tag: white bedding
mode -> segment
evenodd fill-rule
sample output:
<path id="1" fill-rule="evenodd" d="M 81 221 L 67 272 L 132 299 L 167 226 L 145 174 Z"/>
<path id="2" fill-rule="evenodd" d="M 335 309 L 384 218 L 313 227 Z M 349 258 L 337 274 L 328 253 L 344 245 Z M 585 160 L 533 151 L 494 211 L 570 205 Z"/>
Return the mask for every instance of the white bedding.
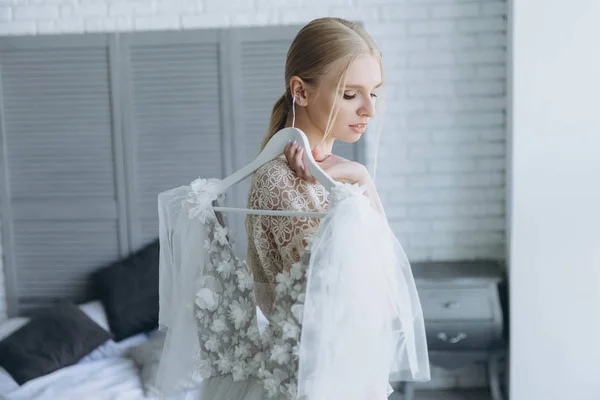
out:
<path id="1" fill-rule="evenodd" d="M 138 373 L 138 368 L 132 359 L 124 357 L 114 357 L 107 359 L 72 365 L 28 382 L 17 389 L 3 396 L 5 400 L 54 400 L 61 399 L 104 400 L 121 400 L 146 399 Z"/>
<path id="2" fill-rule="evenodd" d="M 109 341 L 95 350 L 78 363 L 58 370 L 27 382 L 20 387 L 4 369 L 0 366 L 0 399 L 5 400 L 120 400 L 157 399 L 152 396 L 146 396 L 142 379 L 152 380 L 150 376 L 155 374 L 160 352 L 162 348 L 161 335 L 157 332 L 148 335 L 140 334 L 118 343 Z M 82 305 L 82 310 L 99 324 L 108 330 L 108 323 L 102 315 L 103 311 L 95 302 Z M 16 330 L 28 320 L 17 317 L 0 323 L 0 340 Z M 257 307 L 260 332 L 268 325 L 268 321 Z"/>

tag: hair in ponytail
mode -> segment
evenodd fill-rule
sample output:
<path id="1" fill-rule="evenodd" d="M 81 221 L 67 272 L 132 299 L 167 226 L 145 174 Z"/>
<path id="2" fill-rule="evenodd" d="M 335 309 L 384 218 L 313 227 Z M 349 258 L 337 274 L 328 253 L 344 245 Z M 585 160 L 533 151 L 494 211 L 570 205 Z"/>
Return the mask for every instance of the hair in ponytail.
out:
<path id="1" fill-rule="evenodd" d="M 264 149 L 269 140 L 273 137 L 275 133 L 284 128 L 287 120 L 289 111 L 291 108 L 291 97 L 288 98 L 287 91 L 278 99 L 274 106 L 271 114 L 271 118 L 267 135 L 265 137 L 261 145 L 261 149 Z"/>
<path id="2" fill-rule="evenodd" d="M 302 28 L 296 36 L 288 51 L 285 68 L 285 90 L 283 95 L 278 99 L 273 108 L 268 131 L 262 143 L 261 149 L 263 149 L 270 139 L 280 130 L 284 128 L 290 114 L 292 105 L 292 97 L 289 86 L 290 79 L 294 76 L 298 76 L 308 84 L 317 84 L 320 78 L 330 72 L 332 65 L 339 60 L 345 60 L 336 88 L 344 87 L 346 73 L 352 61 L 364 54 L 372 54 L 378 56 L 381 61 L 381 54 L 373 40 L 360 25 L 343 19 L 326 17 L 317 19 L 312 21 Z M 324 140 L 330 135 L 339 107 L 337 96 L 332 106 L 323 139 Z"/>

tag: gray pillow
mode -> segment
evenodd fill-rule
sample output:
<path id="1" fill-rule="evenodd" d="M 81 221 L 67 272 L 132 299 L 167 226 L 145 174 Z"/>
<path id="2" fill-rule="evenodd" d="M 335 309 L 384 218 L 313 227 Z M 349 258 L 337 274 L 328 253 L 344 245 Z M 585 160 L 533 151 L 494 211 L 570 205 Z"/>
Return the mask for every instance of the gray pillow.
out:
<path id="1" fill-rule="evenodd" d="M 111 338 L 111 334 L 97 324 L 74 304 L 64 303 L 51 308 L 33 317 L 21 327 L 0 341 L 0 364 L 15 380 L 20 385 L 30 380 L 50 373 L 67 366 L 73 365 L 96 348 Z"/>
<path id="2" fill-rule="evenodd" d="M 134 335 L 151 331 L 158 326 L 159 298 L 159 241 L 156 239 L 124 259 L 99 269 L 92 274 L 92 281 L 96 288 L 98 297 L 102 303 L 114 341 L 119 342 Z"/>

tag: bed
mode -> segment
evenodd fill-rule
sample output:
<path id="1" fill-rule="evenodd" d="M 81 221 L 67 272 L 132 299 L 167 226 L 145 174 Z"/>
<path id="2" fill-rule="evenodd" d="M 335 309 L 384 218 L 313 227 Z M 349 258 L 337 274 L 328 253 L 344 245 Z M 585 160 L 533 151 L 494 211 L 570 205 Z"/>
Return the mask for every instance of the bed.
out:
<path id="1" fill-rule="evenodd" d="M 109 339 L 95 348 L 75 363 L 31 379 L 20 385 L 6 369 L 0 367 L 0 395 L 2 399 L 108 399 L 152 399 L 152 375 L 157 365 L 164 338 L 162 333 L 155 330 L 150 332 L 133 335 L 119 342 Z M 101 328 L 110 331 L 102 303 L 97 300 L 78 305 L 78 309 Z M 32 319 L 24 317 L 15 317 L 0 323 L 0 341 L 18 333 L 20 329 L 26 326 Z M 40 342 L 40 352 L 44 352 L 45 345 Z"/>
<path id="2" fill-rule="evenodd" d="M 134 334 L 117 342 L 112 339 L 106 340 L 72 365 L 68 365 L 27 381 L 19 385 L 5 369 L 0 367 L 0 397 L 4 399 L 152 399 L 154 377 L 164 341 L 164 334 L 155 329 L 148 332 Z M 78 305 L 77 308 L 100 328 L 110 332 L 110 327 L 106 313 L 100 299 Z M 0 342 L 25 326 L 32 319 L 24 317 L 15 317 L 0 323 Z M 40 344 L 40 352 L 45 351 L 46 344 Z"/>
<path id="3" fill-rule="evenodd" d="M 62 302 L 50 307 L 39 315 L 13 317 L 0 323 L 0 399 L 15 400 L 97 399 L 104 400 L 158 399 L 154 381 L 166 335 L 157 329 L 158 309 L 157 299 L 158 275 L 148 271 L 158 269 L 158 246 L 153 243 L 114 265 L 102 269 L 95 278 L 103 294 L 99 298 L 80 304 Z M 268 322 L 257 307 L 259 330 L 264 330 Z M 136 289 L 131 282 L 133 278 L 143 290 Z M 148 285 L 156 289 L 147 290 Z"/>
<path id="4" fill-rule="evenodd" d="M 155 330 L 148 333 L 137 334 L 118 343 L 110 340 L 99 346 L 75 364 L 58 369 L 52 372 L 30 380 L 20 386 L 7 371 L 0 367 L 0 398 L 8 400 L 41 400 L 72 399 L 119 400 L 148 399 L 158 399 L 154 386 L 154 379 L 164 341 L 164 334 Z M 93 301 L 77 306 L 100 326 L 108 327 L 101 302 Z M 27 323 L 27 318 L 17 317 L 0 323 L 0 341 Z M 259 329 L 262 331 L 268 322 L 257 308 L 259 319 Z"/>
<path id="5" fill-rule="evenodd" d="M 8 400 L 26 399 L 31 400 L 84 399 L 110 400 L 115 399 L 157 399 L 154 380 L 165 337 L 158 329 L 158 271 L 159 245 L 156 239 L 127 257 L 97 269 L 89 277 L 95 298 L 79 303 L 67 297 L 31 314 L 12 317 L 0 323 L 0 398 Z"/>
<path id="6" fill-rule="evenodd" d="M 112 357 L 102 360 L 92 361 L 63 368 L 52 373 L 30 381 L 21 386 L 8 391 L 2 394 L 3 399 L 32 399 L 121 399 L 125 400 L 151 398 L 145 394 L 142 382 L 138 374 L 138 367 L 132 359 L 125 357 Z"/>

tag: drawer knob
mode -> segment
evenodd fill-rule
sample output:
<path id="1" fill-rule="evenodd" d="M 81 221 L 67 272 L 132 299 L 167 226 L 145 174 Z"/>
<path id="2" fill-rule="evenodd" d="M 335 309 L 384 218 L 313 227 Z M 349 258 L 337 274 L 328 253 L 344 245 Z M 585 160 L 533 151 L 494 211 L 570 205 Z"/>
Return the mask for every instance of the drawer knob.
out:
<path id="1" fill-rule="evenodd" d="M 449 337 L 445 332 L 442 332 L 438 333 L 438 339 L 439 339 L 444 342 L 450 343 L 452 344 L 457 343 L 467 338 L 467 334 L 463 332 L 458 333 L 457 335 L 453 337 Z"/>
<path id="2" fill-rule="evenodd" d="M 458 301 L 449 301 L 445 303 L 444 302 L 444 307 L 448 309 L 456 309 L 460 307 L 460 302 Z"/>

